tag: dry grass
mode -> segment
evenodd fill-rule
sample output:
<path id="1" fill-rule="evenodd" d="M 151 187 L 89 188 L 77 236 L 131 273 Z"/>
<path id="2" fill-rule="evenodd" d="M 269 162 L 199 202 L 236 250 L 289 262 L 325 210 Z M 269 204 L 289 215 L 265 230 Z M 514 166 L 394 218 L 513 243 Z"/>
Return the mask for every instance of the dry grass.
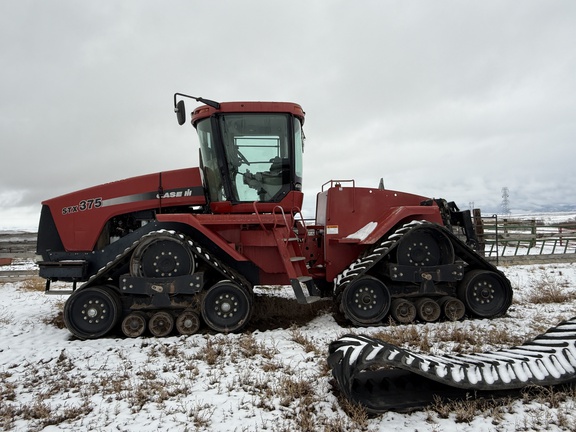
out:
<path id="1" fill-rule="evenodd" d="M 20 284 L 20 289 L 24 291 L 28 291 L 41 292 L 45 291 L 46 282 L 45 279 L 38 277 L 32 277 L 27 279 Z"/>
<path id="2" fill-rule="evenodd" d="M 299 329 L 294 325 L 290 330 L 291 340 L 303 346 L 305 352 L 309 353 L 313 353 L 319 356 L 325 354 L 325 349 L 319 347 L 317 342 L 314 342 L 314 340 L 307 336 Z"/>
<path id="3" fill-rule="evenodd" d="M 436 397 L 434 403 L 430 406 L 428 414 L 430 419 L 434 418 L 430 413 L 434 413 L 440 418 L 453 418 L 456 423 L 469 423 L 478 416 L 491 417 L 493 424 L 498 424 L 503 419 L 505 414 L 511 411 L 514 399 L 510 398 L 490 399 L 476 398 L 476 396 L 471 395 L 469 399 L 463 400 L 445 401 Z"/>
<path id="4" fill-rule="evenodd" d="M 145 339 L 137 340 L 139 352 L 146 359 L 137 361 L 120 349 L 104 355 L 118 357 L 115 362 L 100 368 L 84 367 L 91 361 L 74 358 L 64 349 L 45 362 L 10 365 L 0 372 L 0 430 L 11 430 L 17 420 L 27 421 L 28 430 L 42 430 L 47 426 L 76 421 L 98 409 L 94 404 L 95 399 L 117 404 L 133 413 L 141 413 L 151 406 L 185 415 L 188 430 L 210 430 L 217 407 L 200 399 L 188 400 L 193 395 L 202 395 L 204 391 L 236 397 L 241 391 L 243 395 L 235 409 L 263 413 L 273 413 L 274 420 L 261 420 L 258 428 L 237 430 L 304 431 L 343 432 L 370 430 L 371 418 L 364 408 L 329 392 L 330 371 L 326 364 L 326 344 L 303 325 L 325 312 L 331 304 L 300 305 L 290 299 L 258 297 L 254 319 L 247 332 L 238 335 L 204 334 L 187 338 Z M 526 339 L 502 325 L 468 322 L 445 322 L 428 325 L 390 325 L 371 335 L 393 344 L 427 353 L 450 345 L 452 352 L 475 352 L 488 345 L 496 347 L 519 345 Z M 576 430 L 573 413 L 576 391 L 572 388 L 529 388 L 520 397 L 534 409 L 516 425 L 516 430 L 539 430 L 556 427 L 565 430 Z M 457 423 L 468 423 L 479 417 L 494 423 L 494 430 L 517 408 L 518 398 L 507 398 L 496 400 L 470 398 L 462 401 L 443 401 L 438 399 L 426 410 L 431 430 L 442 430 L 434 423 L 447 417 Z M 542 276 L 525 298 L 525 302 L 545 304 L 571 301 L 576 299 L 562 275 Z M 288 340 L 274 341 L 258 336 L 257 330 L 288 328 L 282 335 Z M 305 367 L 293 364 L 283 356 L 286 342 L 303 360 Z M 21 284 L 24 291 L 44 291 L 43 280 L 36 278 Z M 524 331 L 534 335 L 550 327 L 546 319 L 537 317 L 532 328 Z M 23 382 L 15 382 L 11 367 L 25 368 L 29 378 Z M 62 312 L 56 312 L 43 323 L 63 328 Z M 20 402 L 25 394 L 27 403 Z M 75 403 L 62 402 L 73 399 Z M 329 408 L 319 408 L 328 403 Z"/>
<path id="5" fill-rule="evenodd" d="M 570 287 L 571 283 L 563 278 L 543 272 L 540 278 L 530 292 L 528 296 L 528 301 L 535 304 L 562 303 L 572 301 L 576 299 L 576 291 L 570 291 L 568 288 Z"/>

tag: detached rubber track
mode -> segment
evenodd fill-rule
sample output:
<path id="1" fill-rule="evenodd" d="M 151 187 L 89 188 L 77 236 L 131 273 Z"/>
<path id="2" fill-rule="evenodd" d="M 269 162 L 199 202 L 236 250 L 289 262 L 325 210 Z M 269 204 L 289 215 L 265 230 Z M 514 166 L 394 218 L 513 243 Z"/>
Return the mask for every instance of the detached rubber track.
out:
<path id="1" fill-rule="evenodd" d="M 478 397 L 499 397 L 530 385 L 547 386 L 572 383 L 576 378 L 576 317 L 564 322 L 520 346 L 483 353 L 444 355 L 432 355 L 413 352 L 367 336 L 346 335 L 330 344 L 328 361 L 335 379 L 344 397 L 365 407 L 369 412 L 380 413 L 391 410 L 404 411 L 422 408 L 434 401 L 435 397 L 451 399 L 471 397 L 470 391 L 476 392 Z"/>

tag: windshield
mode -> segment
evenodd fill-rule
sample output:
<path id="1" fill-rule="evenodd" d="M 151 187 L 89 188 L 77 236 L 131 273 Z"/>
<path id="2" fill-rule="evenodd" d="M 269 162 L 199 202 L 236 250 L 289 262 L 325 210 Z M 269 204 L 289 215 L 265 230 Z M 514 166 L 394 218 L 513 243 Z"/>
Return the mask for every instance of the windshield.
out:
<path id="1" fill-rule="evenodd" d="M 276 202 L 281 200 L 288 191 L 294 189 L 292 178 L 296 175 L 298 184 L 301 180 L 302 170 L 302 135 L 300 121 L 287 114 L 275 113 L 271 114 L 244 113 L 240 114 L 226 114 L 217 117 L 222 140 L 222 150 L 215 149 L 214 138 L 210 126 L 210 118 L 199 122 L 197 127 L 200 139 L 203 168 L 208 185 L 210 198 L 215 201 L 228 200 L 238 202 L 251 202 L 255 201 Z M 229 179 L 229 187 L 222 181 L 227 175 Z M 223 154 L 224 158 L 218 159 L 217 154 Z M 294 139 L 296 144 L 294 149 Z"/>

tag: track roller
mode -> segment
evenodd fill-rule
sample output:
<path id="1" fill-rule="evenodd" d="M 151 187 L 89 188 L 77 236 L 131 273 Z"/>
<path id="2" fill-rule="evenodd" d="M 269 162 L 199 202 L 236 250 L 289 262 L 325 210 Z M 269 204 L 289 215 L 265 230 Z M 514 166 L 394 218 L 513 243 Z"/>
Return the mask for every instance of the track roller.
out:
<path id="1" fill-rule="evenodd" d="M 373 325 L 381 322 L 388 312 L 391 304 L 391 296 L 389 290 L 383 282 L 371 276 L 364 276 L 351 282 L 344 288 L 341 300 L 341 309 L 349 320 L 356 325 L 363 326 Z"/>
<path id="2" fill-rule="evenodd" d="M 113 329 L 118 323 L 121 313 L 121 303 L 118 295 L 110 286 L 97 286 L 97 285 L 77 290 L 69 297 L 64 306 L 64 322 L 69 331 L 80 339 L 95 339 L 105 335 Z"/>
<path id="3" fill-rule="evenodd" d="M 149 330 L 154 336 L 158 337 L 162 337 L 166 336 L 170 334 L 174 326 L 174 319 L 171 314 L 165 311 L 159 311 L 154 314 L 150 319 L 148 325 Z"/>
<path id="4" fill-rule="evenodd" d="M 248 291 L 239 285 L 231 281 L 222 281 L 217 283 L 209 289 L 204 297 L 201 307 L 202 316 L 207 325 L 212 329 L 219 332 L 233 332 L 241 330 L 248 322 L 252 312 L 252 300 Z"/>
<path id="5" fill-rule="evenodd" d="M 441 313 L 441 309 L 439 304 L 435 301 L 429 298 L 425 297 L 418 299 L 415 303 L 417 314 L 419 319 L 426 322 L 433 322 L 439 319 Z"/>
<path id="6" fill-rule="evenodd" d="M 121 327 L 122 331 L 125 336 L 134 338 L 142 335 L 145 331 L 147 327 L 147 321 L 146 317 L 143 313 L 139 312 L 132 312 L 125 317 L 122 322 Z"/>
<path id="7" fill-rule="evenodd" d="M 454 297 L 448 296 L 444 296 L 439 299 L 438 302 L 444 315 L 451 321 L 457 321 L 464 317 L 465 311 L 465 306 L 463 302 L 458 299 Z"/>
<path id="8" fill-rule="evenodd" d="M 504 314 L 512 302 L 512 289 L 508 280 L 498 273 L 487 270 L 472 270 L 465 275 L 458 287 L 458 298 L 463 302 L 470 312 L 479 317 L 486 318 L 491 318 L 500 316 Z"/>
<path id="9" fill-rule="evenodd" d="M 417 315 L 416 307 L 415 307 L 414 303 L 409 300 L 405 299 L 396 299 L 392 301 L 390 310 L 391 316 L 398 322 L 402 324 L 408 324 L 414 321 Z"/>
<path id="10" fill-rule="evenodd" d="M 177 331 L 182 335 L 191 335 L 196 333 L 200 328 L 200 320 L 199 315 L 192 311 L 183 311 L 177 318 L 175 324 Z"/>

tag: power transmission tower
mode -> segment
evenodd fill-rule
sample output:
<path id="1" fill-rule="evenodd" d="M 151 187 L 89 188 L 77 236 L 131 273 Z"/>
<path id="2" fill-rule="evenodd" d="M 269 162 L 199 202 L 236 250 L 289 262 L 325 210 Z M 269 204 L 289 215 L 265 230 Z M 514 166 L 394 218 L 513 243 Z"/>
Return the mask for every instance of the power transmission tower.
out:
<path id="1" fill-rule="evenodd" d="M 502 190 L 502 201 L 501 206 L 503 215 L 510 215 L 511 211 L 510 210 L 509 195 L 509 191 L 508 187 L 503 187 Z"/>

